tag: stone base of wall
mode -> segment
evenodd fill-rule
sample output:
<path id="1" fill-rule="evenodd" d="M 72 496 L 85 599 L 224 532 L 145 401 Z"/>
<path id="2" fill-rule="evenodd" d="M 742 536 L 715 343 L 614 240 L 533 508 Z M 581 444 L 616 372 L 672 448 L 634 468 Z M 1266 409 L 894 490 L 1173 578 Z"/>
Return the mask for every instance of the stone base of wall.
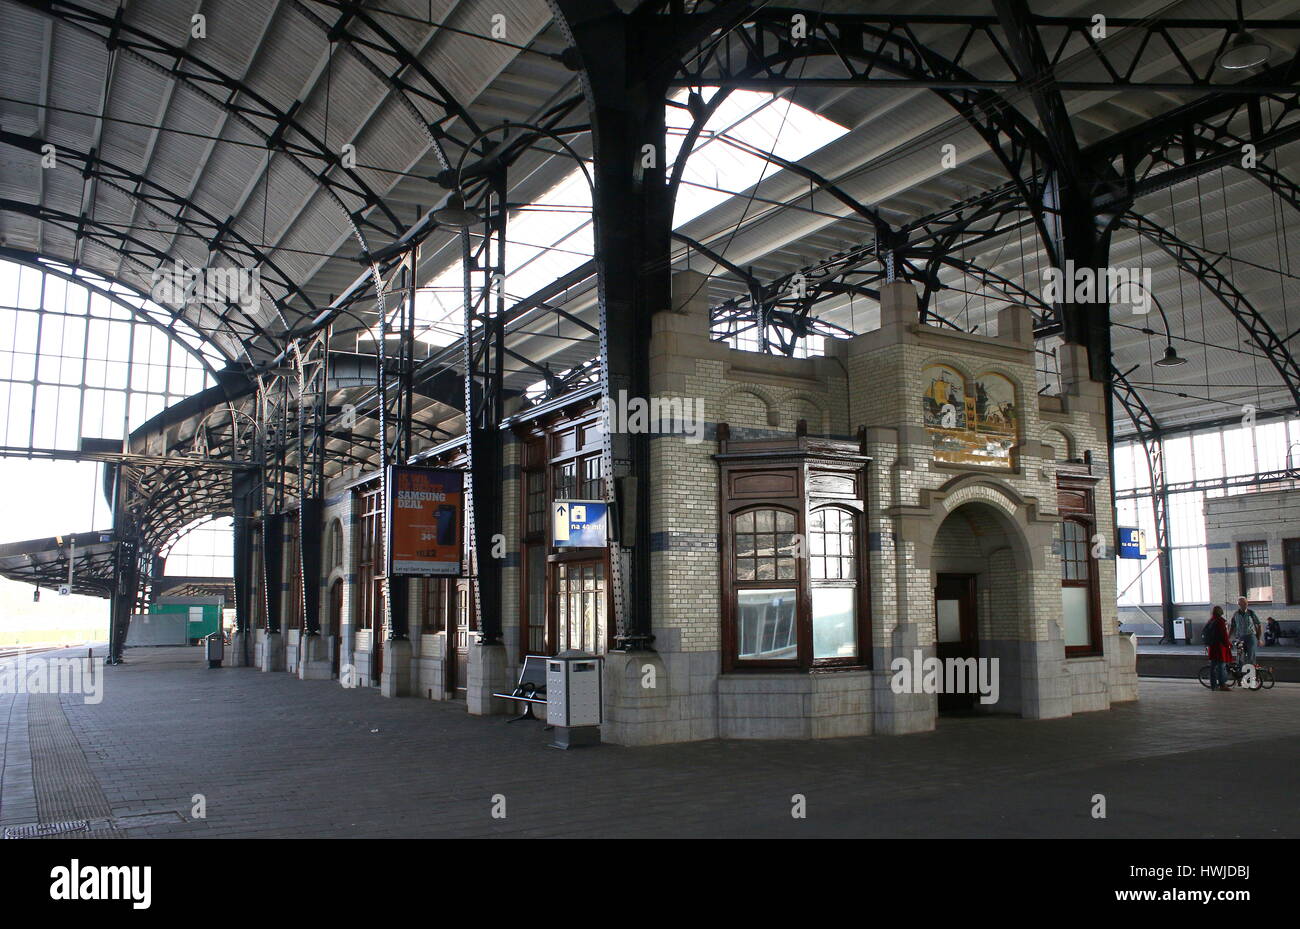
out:
<path id="1" fill-rule="evenodd" d="M 249 660 L 245 660 L 245 652 L 246 634 L 237 632 L 232 634 L 231 642 L 225 657 L 225 664 L 230 667 L 245 667 L 253 664 L 253 646 L 251 642 L 248 643 Z"/>
<path id="2" fill-rule="evenodd" d="M 331 646 L 326 636 L 319 635 L 303 637 L 305 645 L 301 646 L 303 653 L 297 669 L 298 677 L 303 680 L 329 680 L 332 676 Z"/>
<path id="3" fill-rule="evenodd" d="M 1136 665 L 1136 647 L 1134 639 L 1130 635 L 1104 636 L 1104 648 L 1108 667 L 1110 704 L 1138 700 L 1138 677 Z"/>
<path id="4" fill-rule="evenodd" d="M 1072 712 L 1077 713 L 1098 711 L 1108 709 L 1110 704 L 1108 664 L 1103 656 L 1067 660 L 1067 667 L 1070 674 L 1072 693 Z"/>
<path id="5" fill-rule="evenodd" d="M 423 634 L 420 639 L 419 654 L 412 659 L 412 688 L 415 696 L 435 700 L 447 700 L 446 668 L 445 661 L 446 633 Z"/>
<path id="6" fill-rule="evenodd" d="M 474 644 L 468 650 L 467 691 L 467 708 L 470 715 L 498 715 L 510 712 L 511 701 L 493 697 L 493 693 L 509 693 L 514 686 L 508 675 L 508 660 L 505 646 Z"/>
<path id="7" fill-rule="evenodd" d="M 260 649 L 260 662 L 259 667 L 263 672 L 284 671 L 286 667 L 285 660 L 285 646 L 282 633 L 267 633 Z"/>
<path id="8" fill-rule="evenodd" d="M 621 745 L 648 745 L 691 740 L 689 720 L 674 718 L 670 690 L 670 675 L 662 657 L 657 652 L 612 652 L 606 655 L 603 663 L 604 679 L 604 719 L 602 725 L 602 741 Z"/>
<path id="9" fill-rule="evenodd" d="M 349 679 L 343 682 L 345 687 L 365 687 L 374 686 L 373 682 L 372 667 L 374 657 L 369 648 L 358 648 L 352 652 L 353 670 L 348 677 Z"/>
<path id="10" fill-rule="evenodd" d="M 873 673 L 868 671 L 798 673 L 750 673 L 723 675 L 718 678 L 718 728 L 720 737 L 740 739 L 806 739 L 869 735 L 872 731 Z"/>
<path id="11" fill-rule="evenodd" d="M 1072 714 L 1074 706 L 1073 679 L 1064 656 L 1064 647 L 1059 637 L 1045 642 L 1020 642 L 1021 717 L 1035 719 L 1044 719 L 1068 717 Z"/>
<path id="12" fill-rule="evenodd" d="M 411 669 L 412 645 L 409 639 L 390 639 L 382 642 L 383 657 L 380 687 L 380 694 L 385 697 L 402 697 L 411 695 Z"/>
<path id="13" fill-rule="evenodd" d="M 296 629 L 288 629 L 283 634 L 285 646 L 285 667 L 287 671 L 297 674 L 299 666 L 300 656 L 299 650 L 300 632 Z"/>

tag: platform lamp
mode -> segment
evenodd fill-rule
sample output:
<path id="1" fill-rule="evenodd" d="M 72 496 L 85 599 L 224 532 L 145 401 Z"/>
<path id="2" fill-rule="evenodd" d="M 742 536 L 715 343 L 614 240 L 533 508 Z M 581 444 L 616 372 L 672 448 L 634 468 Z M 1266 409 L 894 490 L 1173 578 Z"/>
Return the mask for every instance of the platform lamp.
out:
<path id="1" fill-rule="evenodd" d="M 446 185 L 447 178 L 453 182 L 452 191 L 443 206 L 433 211 L 432 216 L 436 222 L 451 229 L 464 230 L 485 219 L 481 213 L 468 207 L 464 196 L 463 171 L 466 156 L 478 143 L 489 135 L 514 129 L 546 137 L 561 147 L 579 166 L 587 182 L 594 201 L 595 188 L 593 180 L 583 159 L 563 137 L 551 130 L 530 123 L 516 122 L 507 120 L 495 126 L 479 131 L 462 150 L 454 170 L 450 170 L 431 180 Z"/>
<path id="2" fill-rule="evenodd" d="M 1219 68 L 1230 71 L 1246 70 L 1264 65 L 1270 57 L 1271 48 L 1245 29 L 1245 25 L 1241 0 L 1236 0 L 1237 30 L 1230 39 L 1227 48 L 1216 58 L 1216 63 Z"/>
<path id="3" fill-rule="evenodd" d="M 1156 294 L 1139 281 L 1132 281 L 1133 286 L 1139 287 L 1149 295 L 1157 307 L 1164 325 L 1166 336 L 1166 347 L 1161 358 L 1154 362 L 1155 366 L 1166 367 L 1175 367 L 1187 364 L 1187 359 L 1179 356 L 1174 346 L 1168 316 Z M 1155 333 L 1148 329 L 1142 330 L 1150 335 Z"/>
<path id="4" fill-rule="evenodd" d="M 1286 469 L 1289 473 L 1296 470 L 1292 463 L 1292 449 L 1300 446 L 1300 441 L 1293 442 L 1288 445 L 1286 456 Z"/>

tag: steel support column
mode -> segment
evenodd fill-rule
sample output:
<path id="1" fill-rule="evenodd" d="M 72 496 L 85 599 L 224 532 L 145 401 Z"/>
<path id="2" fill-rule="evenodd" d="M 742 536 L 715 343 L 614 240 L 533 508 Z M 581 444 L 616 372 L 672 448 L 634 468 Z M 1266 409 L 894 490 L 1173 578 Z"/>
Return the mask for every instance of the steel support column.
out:
<path id="1" fill-rule="evenodd" d="M 484 203 L 483 233 L 474 247 L 468 228 L 462 231 L 462 248 L 465 339 L 463 344 L 468 504 L 467 510 L 468 560 L 481 645 L 499 645 L 502 637 L 501 561 L 493 556 L 494 536 L 502 531 L 503 514 L 500 487 L 504 460 L 501 424 L 503 416 L 504 340 L 507 207 L 505 169 L 499 169 L 489 180 Z"/>
<path id="2" fill-rule="evenodd" d="M 552 0 L 552 6 L 578 61 L 590 117 L 595 169 L 593 219 L 599 293 L 601 385 L 607 411 L 623 391 L 627 397 L 649 398 L 649 350 L 652 312 L 669 307 L 673 191 L 666 181 L 665 102 L 670 81 L 679 66 L 681 49 L 669 23 L 622 13 L 614 4 Z M 616 540 L 610 541 L 610 576 L 616 627 L 615 647 L 632 650 L 650 647 L 652 640 L 650 521 L 651 483 L 648 434 L 614 434 L 606 428 L 602 471 L 607 499 L 612 505 Z M 629 538 L 620 529 L 631 526 Z"/>
<path id="3" fill-rule="evenodd" d="M 286 518 L 283 514 L 264 514 L 261 522 L 263 550 L 262 555 L 264 595 L 265 599 L 265 629 L 268 635 L 281 632 L 282 609 L 284 525 Z"/>
<path id="4" fill-rule="evenodd" d="M 236 629 L 243 637 L 243 662 L 245 666 L 251 663 L 249 639 L 251 638 L 254 613 L 253 604 L 257 582 L 253 576 L 253 542 L 255 501 L 258 483 L 257 475 L 251 468 L 234 472 L 232 476 L 233 577 L 235 590 Z"/>
<path id="5" fill-rule="evenodd" d="M 1127 412 L 1141 442 L 1147 463 L 1151 491 L 1161 592 L 1163 641 L 1174 642 L 1173 625 L 1174 614 L 1172 558 L 1168 514 L 1168 491 L 1164 470 L 1164 451 L 1163 436 L 1153 415 L 1137 391 L 1129 382 L 1125 374 L 1112 370 L 1111 382 L 1112 388 L 1108 393 L 1108 439 L 1113 450 L 1113 400 L 1118 399 Z M 1112 453 L 1112 504 L 1114 499 L 1113 458 Z"/>

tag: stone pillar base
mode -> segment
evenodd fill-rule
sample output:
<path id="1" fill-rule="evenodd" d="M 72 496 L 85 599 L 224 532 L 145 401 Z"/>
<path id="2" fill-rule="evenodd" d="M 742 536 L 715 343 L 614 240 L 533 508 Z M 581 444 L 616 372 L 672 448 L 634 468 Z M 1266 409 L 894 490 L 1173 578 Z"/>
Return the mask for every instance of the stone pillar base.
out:
<path id="1" fill-rule="evenodd" d="M 267 633 L 263 644 L 260 669 L 264 672 L 285 671 L 286 650 L 282 633 L 276 632 L 274 633 Z"/>
<path id="2" fill-rule="evenodd" d="M 673 718 L 669 690 L 669 676 L 663 659 L 658 653 L 650 651 L 609 652 L 604 658 L 604 702 L 601 741 L 625 745 L 647 745 L 690 740 L 690 721 Z"/>
<path id="3" fill-rule="evenodd" d="M 1022 718 L 1045 719 L 1068 717 L 1073 714 L 1073 686 L 1070 673 L 1066 665 L 1063 642 L 1059 635 L 1059 628 L 1053 623 L 1050 630 L 1050 638 L 1046 641 L 1021 642 L 1021 664 Z"/>
<path id="4" fill-rule="evenodd" d="M 325 637 L 320 635 L 308 636 L 304 635 L 300 638 L 299 651 L 300 656 L 297 671 L 300 680 L 326 680 L 332 678 L 332 663 L 328 643 Z"/>
<path id="5" fill-rule="evenodd" d="M 892 648 L 877 649 L 875 655 L 875 668 L 873 672 L 872 731 L 876 734 L 896 735 L 933 731 L 937 721 L 937 695 L 928 693 L 896 692 L 894 685 L 895 671 L 893 663 L 896 658 L 905 658 L 910 666 L 915 660 L 919 649 L 922 660 L 935 656 L 934 645 L 921 646 L 921 627 L 918 623 L 904 622 L 897 625 L 894 631 Z"/>
<path id="6" fill-rule="evenodd" d="M 225 663 L 230 667 L 246 667 L 252 665 L 253 648 L 251 637 L 244 633 L 234 632 L 225 657 Z M 247 642 L 248 658 L 245 658 L 245 644 Z"/>
<path id="7" fill-rule="evenodd" d="M 385 697 L 403 697 L 411 695 L 411 669 L 412 647 L 409 639 L 384 640 L 379 646 L 384 649 L 380 685 L 381 695 Z"/>
<path id="8" fill-rule="evenodd" d="M 470 715 L 500 715 L 510 712 L 509 702 L 492 696 L 496 692 L 510 693 L 513 682 L 508 678 L 506 649 L 503 644 L 491 645 L 473 644 L 468 651 L 467 690 L 467 708 Z"/>
<path id="9" fill-rule="evenodd" d="M 1138 699 L 1138 676 L 1136 668 L 1136 647 L 1131 635 L 1122 633 L 1105 640 L 1105 648 L 1109 669 L 1109 690 L 1111 703 L 1133 701 Z"/>

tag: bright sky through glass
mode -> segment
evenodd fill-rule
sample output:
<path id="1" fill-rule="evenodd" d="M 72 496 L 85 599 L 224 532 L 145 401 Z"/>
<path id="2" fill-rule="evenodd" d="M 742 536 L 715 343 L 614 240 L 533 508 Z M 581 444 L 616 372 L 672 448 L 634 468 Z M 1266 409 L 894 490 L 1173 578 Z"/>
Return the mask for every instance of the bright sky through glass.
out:
<path id="1" fill-rule="evenodd" d="M 797 161 L 847 133 L 847 129 L 784 98 L 756 91 L 733 91 L 715 112 L 693 148 L 675 202 L 674 229 L 679 227 L 782 170 L 758 155 L 743 151 L 717 137 L 721 134 L 787 160 Z M 591 258 L 593 248 L 589 188 L 582 172 L 576 168 L 538 199 L 534 206 L 511 216 L 508 228 L 506 293 L 513 299 L 525 297 Z M 462 268 L 458 261 L 419 291 L 416 298 L 417 330 L 421 339 L 435 346 L 448 345 L 463 333 Z M 668 107 L 668 163 L 675 161 L 692 118 L 684 108 Z M 674 98 L 680 104 L 688 98 L 685 89 Z M 707 96 L 717 91 L 713 88 L 704 88 Z"/>

